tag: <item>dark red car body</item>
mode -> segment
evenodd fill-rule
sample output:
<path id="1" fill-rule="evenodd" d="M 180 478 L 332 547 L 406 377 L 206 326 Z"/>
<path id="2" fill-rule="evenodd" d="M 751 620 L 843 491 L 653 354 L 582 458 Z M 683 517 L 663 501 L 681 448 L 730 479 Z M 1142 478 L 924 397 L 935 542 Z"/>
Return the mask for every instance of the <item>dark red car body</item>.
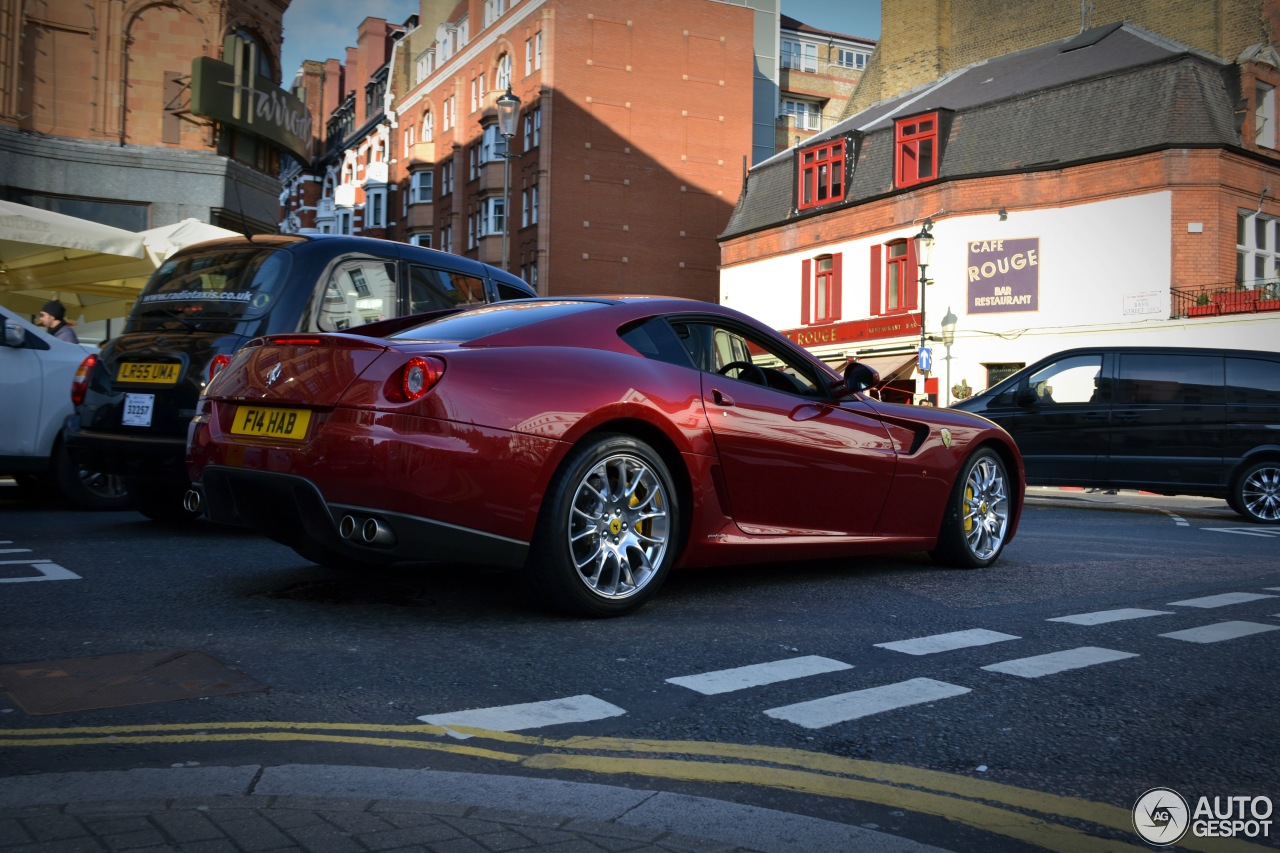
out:
<path id="1" fill-rule="evenodd" d="M 1009 435 L 985 419 L 955 411 L 884 404 L 849 390 L 842 377 L 772 330 L 729 308 L 685 299 L 623 297 L 514 301 L 461 312 L 397 320 L 325 335 L 267 337 L 250 343 L 209 385 L 189 432 L 188 465 L 196 502 L 213 520 L 252 527 L 320 562 L 412 560 L 453 561 L 520 568 L 530 563 L 549 496 L 574 449 L 601 436 L 623 436 L 651 447 L 669 473 L 673 494 L 660 502 L 672 516 L 673 566 L 704 566 L 935 549 L 968 459 L 984 448 L 1009 472 L 1001 548 L 1015 533 L 1024 491 L 1021 458 Z M 807 388 L 788 391 L 714 373 L 689 337 L 690 328 L 726 332 L 725 341 L 785 356 Z M 305 436 L 291 439 L 231 434 L 232 419 L 246 407 L 311 413 Z M 415 356 L 442 368 L 437 382 L 418 399 L 404 400 L 404 370 Z M 646 348 L 672 328 L 680 330 L 691 361 Z M 367 537 L 342 526 L 348 518 L 374 532 Z"/>

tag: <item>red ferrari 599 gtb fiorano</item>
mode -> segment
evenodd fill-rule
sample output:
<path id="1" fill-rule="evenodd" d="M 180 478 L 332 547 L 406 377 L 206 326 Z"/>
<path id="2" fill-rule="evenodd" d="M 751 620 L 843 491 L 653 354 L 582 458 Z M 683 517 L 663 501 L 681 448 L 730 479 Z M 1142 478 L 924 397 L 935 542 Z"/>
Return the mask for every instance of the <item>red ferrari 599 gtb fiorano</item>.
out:
<path id="1" fill-rule="evenodd" d="M 654 296 L 522 300 L 391 320 L 338 333 L 266 336 L 246 345 L 207 387 L 188 434 L 189 508 L 203 510 L 213 521 L 249 526 L 320 564 L 349 567 L 403 561 L 443 561 L 502 566 L 523 571 L 552 605 L 585 616 L 612 616 L 634 611 L 654 594 L 672 568 L 925 550 L 942 563 L 971 568 L 991 565 L 1015 534 L 1024 495 L 1023 463 L 1013 439 L 989 421 L 962 412 L 879 403 L 861 392 L 875 380 L 871 369 L 856 365 L 843 378 L 780 334 L 725 306 Z"/>

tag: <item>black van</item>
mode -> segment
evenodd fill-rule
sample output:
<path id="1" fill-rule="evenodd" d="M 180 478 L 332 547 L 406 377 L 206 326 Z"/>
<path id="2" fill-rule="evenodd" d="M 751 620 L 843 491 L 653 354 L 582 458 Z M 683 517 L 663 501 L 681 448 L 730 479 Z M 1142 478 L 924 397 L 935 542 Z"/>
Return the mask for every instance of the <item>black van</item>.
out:
<path id="1" fill-rule="evenodd" d="M 990 418 L 1014 436 L 1023 455 L 1028 484 L 1139 489 L 1161 494 L 1184 494 L 1224 498 L 1233 509 L 1255 523 L 1280 523 L 1280 353 L 1219 349 L 1140 347 L 1093 347 L 1059 352 L 1023 369 L 984 392 L 952 406 Z"/>
<path id="2" fill-rule="evenodd" d="M 342 330 L 387 318 L 462 305 L 536 296 L 534 290 L 518 277 L 475 260 L 411 245 L 370 238 L 329 235 L 287 235 L 217 240 L 186 247 L 164 262 L 141 292 L 122 334 L 104 345 L 84 385 L 77 390 L 77 410 L 64 424 L 64 440 L 74 459 L 93 470 L 122 475 L 136 509 L 155 520 L 176 521 L 191 517 L 181 504 L 188 485 L 184 459 L 188 425 L 195 412 L 198 396 L 215 371 L 249 339 L 267 334 Z"/>

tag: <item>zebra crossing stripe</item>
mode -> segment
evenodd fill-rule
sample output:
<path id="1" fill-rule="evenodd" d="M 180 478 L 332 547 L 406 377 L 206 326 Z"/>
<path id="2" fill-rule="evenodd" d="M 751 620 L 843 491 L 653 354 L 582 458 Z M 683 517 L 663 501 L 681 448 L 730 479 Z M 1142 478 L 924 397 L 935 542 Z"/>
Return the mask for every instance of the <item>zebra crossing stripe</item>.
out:
<path id="1" fill-rule="evenodd" d="M 666 679 L 667 683 L 687 688 L 706 695 L 713 695 L 820 674 L 850 669 L 851 665 L 836 660 L 818 656 L 805 656 L 795 658 Z"/>
<path id="2" fill-rule="evenodd" d="M 983 629 L 973 629 L 935 635 L 900 641 L 874 644 L 878 647 L 913 655 L 925 655 L 1019 639 L 1021 637 Z"/>
<path id="3" fill-rule="evenodd" d="M 1158 636 L 1202 644 L 1218 642 L 1276 630 L 1280 630 L 1280 626 L 1240 621 L 1226 621 L 1196 628 L 1162 634 Z"/>
<path id="4" fill-rule="evenodd" d="M 981 667 L 984 670 L 1003 673 L 1026 678 L 1036 678 L 1061 672 L 1139 656 L 1131 653 L 1094 647 L 1081 647 L 1073 649 L 1036 656 L 1006 661 Z"/>
<path id="5" fill-rule="evenodd" d="M 1171 611 L 1152 610 L 1136 608 L 1122 608 L 1051 618 L 1045 621 L 1066 623 L 1089 626 L 1134 619 L 1144 618 L 1161 615 L 1172 615 Z"/>
<path id="6" fill-rule="evenodd" d="M 553 700 L 477 709 L 441 714 L 430 714 L 418 717 L 420 721 L 439 726 L 460 726 L 507 732 L 560 724 L 587 722 L 623 715 L 626 710 L 589 695 L 580 695 Z"/>
<path id="7" fill-rule="evenodd" d="M 80 576 L 48 560 L 0 560 L 0 566 L 7 565 L 21 565 L 28 566 L 41 574 L 33 576 L 28 575 L 19 577 L 0 578 L 0 583 L 11 583 L 83 579 Z"/>
<path id="8" fill-rule="evenodd" d="M 817 729 L 904 707 L 932 702 L 972 692 L 970 688 L 926 678 L 915 678 L 907 681 L 830 696 L 764 711 L 765 715 L 811 729 Z"/>
<path id="9" fill-rule="evenodd" d="M 1236 592 L 1232 593 L 1226 593 L 1198 598 L 1172 602 L 1167 606 L 1182 606 L 1208 609 L 1273 598 L 1277 596 L 1257 593 Z"/>

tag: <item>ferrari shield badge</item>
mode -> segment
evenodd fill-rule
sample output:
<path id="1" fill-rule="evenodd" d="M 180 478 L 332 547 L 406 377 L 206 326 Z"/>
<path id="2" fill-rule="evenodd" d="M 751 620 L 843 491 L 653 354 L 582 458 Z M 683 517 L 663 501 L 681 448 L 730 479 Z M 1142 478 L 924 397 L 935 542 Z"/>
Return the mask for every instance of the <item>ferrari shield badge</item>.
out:
<path id="1" fill-rule="evenodd" d="M 942 428 L 940 431 L 941 440 L 945 448 L 950 448 L 952 444 L 953 440 L 951 431 L 946 428 Z"/>
<path id="2" fill-rule="evenodd" d="M 266 376 L 266 385 L 271 386 L 279 378 L 282 372 L 282 364 L 277 363 Z M 945 440 L 946 440 L 949 447 L 949 434 Z"/>

